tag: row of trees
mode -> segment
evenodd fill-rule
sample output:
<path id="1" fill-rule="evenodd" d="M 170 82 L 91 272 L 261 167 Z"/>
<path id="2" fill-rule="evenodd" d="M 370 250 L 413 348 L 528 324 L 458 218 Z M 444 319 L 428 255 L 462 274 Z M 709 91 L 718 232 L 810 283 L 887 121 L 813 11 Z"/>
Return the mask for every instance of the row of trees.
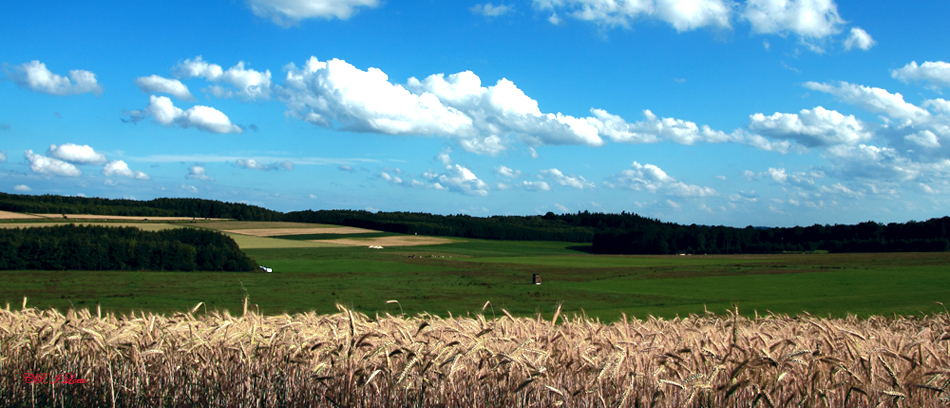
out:
<path id="1" fill-rule="evenodd" d="M 366 211 L 340 210 L 326 210 L 316 211 L 309 210 L 287 213 L 285 217 L 287 221 L 334 224 L 365 228 L 397 233 L 503 240 L 537 240 L 579 242 L 591 242 L 596 231 L 583 225 L 575 225 L 556 219 L 547 219 L 541 216 L 495 216 L 483 218 L 466 215 L 442 215 L 423 213 L 399 212 L 383 212 L 373 213 Z"/>
<path id="2" fill-rule="evenodd" d="M 129 270 L 200 271 L 249 271 L 258 268 L 256 262 L 246 256 L 230 237 L 214 231 L 189 228 L 179 228 L 153 232 L 131 227 L 79 226 L 70 225 L 17 229 L 0 229 L 0 270 L 23 269 L 56 270 Z"/>
<path id="3" fill-rule="evenodd" d="M 152 217 L 161 216 L 193 217 L 198 218 L 230 218 L 240 220 L 278 221 L 285 217 L 283 213 L 256 206 L 239 203 L 233 203 L 211 200 L 187 198 L 160 198 L 147 201 L 60 196 L 56 195 L 21 195 L 0 193 L 0 210 L 8 211 L 47 214 L 87 214 Z"/>
<path id="4" fill-rule="evenodd" d="M 299 211 L 284 213 L 239 203 L 225 203 L 211 200 L 162 198 L 148 201 L 120 200 L 75 197 L 14 195 L 0 193 L 0 210 L 41 213 L 81 213 L 149 216 L 177 216 L 266 221 L 289 221 L 345 225 L 398 233 L 503 240 L 538 240 L 592 243 L 595 251 L 603 253 L 638 254 L 704 253 L 721 254 L 824 250 L 836 252 L 915 251 L 944 251 L 950 249 L 950 217 L 917 222 L 883 224 L 868 222 L 852 225 L 813 225 L 808 227 L 768 228 L 683 225 L 663 222 L 630 213 L 613 214 L 582 212 L 558 215 L 550 212 L 544 215 L 475 217 L 467 215 L 443 215 L 413 212 L 376 212 L 345 210 Z"/>

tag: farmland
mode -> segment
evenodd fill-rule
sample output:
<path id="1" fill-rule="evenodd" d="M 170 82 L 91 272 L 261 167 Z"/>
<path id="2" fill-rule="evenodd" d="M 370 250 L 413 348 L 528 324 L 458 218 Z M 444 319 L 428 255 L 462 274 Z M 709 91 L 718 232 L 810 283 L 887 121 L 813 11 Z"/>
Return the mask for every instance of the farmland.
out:
<path id="1" fill-rule="evenodd" d="M 227 231 L 250 257 L 276 270 L 270 273 L 55 271 L 2 271 L 0 276 L 7 284 L 0 288 L 0 301 L 19 305 L 25 295 L 30 305 L 40 308 L 100 307 L 118 313 L 139 310 L 168 313 L 203 301 L 211 309 L 238 309 L 245 294 L 255 309 L 266 314 L 307 312 L 332 313 L 337 302 L 367 314 L 403 311 L 411 315 L 422 312 L 457 315 L 479 310 L 486 301 L 515 315 L 530 316 L 539 313 L 550 316 L 559 302 L 567 313 L 579 313 L 614 321 L 623 313 L 642 318 L 653 316 L 671 317 L 710 310 L 719 313 L 737 306 L 741 313 L 768 313 L 830 315 L 912 315 L 942 311 L 934 302 L 950 302 L 950 256 L 946 253 L 854 254 L 802 254 L 687 256 L 605 256 L 588 254 L 589 246 L 573 243 L 437 238 L 445 244 L 366 248 L 381 239 L 404 243 L 427 238 L 311 224 L 278 222 L 161 222 L 140 223 L 143 228 L 196 227 Z M 533 273 L 541 274 L 543 285 L 529 284 Z M 21 226 L 29 220 L 15 219 L 5 224 Z"/>
<path id="2" fill-rule="evenodd" d="M 96 225 L 134 225 L 144 229 L 203 228 L 221 231 L 235 239 L 245 253 L 275 272 L 49 271 L 1 271 L 0 348 L 0 406 L 81 406 L 531 406 L 704 407 L 713 406 L 945 406 L 950 397 L 946 327 L 950 316 L 941 303 L 950 302 L 950 256 L 943 252 L 918 253 L 647 256 L 592 256 L 589 245 L 562 242 L 506 241 L 431 237 L 283 222 L 97 220 Z M 63 220 L 19 218 L 0 223 L 17 228 L 63 224 Z M 533 273 L 543 277 L 540 287 L 529 283 Z M 79 383 L 53 384 L 57 375 Z M 402 244 L 375 249 L 367 247 L 381 242 Z"/>

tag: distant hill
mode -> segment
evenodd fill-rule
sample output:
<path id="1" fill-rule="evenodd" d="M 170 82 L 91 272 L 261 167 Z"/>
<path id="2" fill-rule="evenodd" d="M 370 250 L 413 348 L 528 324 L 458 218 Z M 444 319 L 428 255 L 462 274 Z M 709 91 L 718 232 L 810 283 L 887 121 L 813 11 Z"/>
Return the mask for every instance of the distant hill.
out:
<path id="1" fill-rule="evenodd" d="M 833 252 L 865 252 L 950 251 L 950 216 L 921 222 L 881 224 L 871 221 L 854 225 L 819 225 L 785 228 L 682 225 L 648 218 L 632 213 L 613 214 L 582 212 L 560 215 L 549 212 L 544 215 L 475 217 L 467 215 L 443 215 L 414 212 L 376 212 L 345 210 L 310 210 L 282 213 L 257 206 L 199 199 L 163 198 L 145 201 L 74 197 L 17 195 L 0 193 L 0 210 L 17 212 L 149 216 L 176 216 L 210 218 L 229 218 L 248 221 L 289 221 L 345 225 L 398 233 L 503 240 L 563 241 L 593 244 L 594 252 L 610 254 L 722 254 L 796 252 L 823 250 Z"/>

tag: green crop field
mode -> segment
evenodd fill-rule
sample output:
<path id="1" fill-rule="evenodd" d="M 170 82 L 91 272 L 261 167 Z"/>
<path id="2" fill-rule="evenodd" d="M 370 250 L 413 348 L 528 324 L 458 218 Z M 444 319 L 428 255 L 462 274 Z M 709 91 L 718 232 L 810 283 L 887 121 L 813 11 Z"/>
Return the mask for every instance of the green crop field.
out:
<path id="1" fill-rule="evenodd" d="M 589 254 L 590 245 L 555 242 L 514 242 L 456 239 L 451 244 L 373 249 L 273 237 L 269 238 L 230 234 L 258 263 L 274 268 L 274 273 L 51 271 L 0 271 L 0 301 L 19 306 L 26 295 L 29 305 L 42 308 L 97 307 L 120 313 L 136 310 L 170 312 L 187 309 L 203 301 L 208 309 L 241 310 L 244 297 L 262 313 L 334 312 L 337 301 L 366 313 L 428 313 L 441 315 L 480 312 L 487 301 L 491 306 L 485 313 L 502 314 L 502 307 L 515 315 L 551 314 L 560 302 L 567 313 L 583 313 L 610 321 L 624 313 L 637 317 L 700 314 L 707 310 L 720 314 L 736 305 L 743 314 L 765 313 L 830 315 L 912 315 L 945 310 L 935 302 L 950 303 L 950 253 L 848 254 L 797 254 L 706 256 L 603 256 Z M 215 222 L 216 229 L 234 229 L 236 223 Z M 532 274 L 540 274 L 544 284 L 537 286 L 530 283 Z M 254 223 L 241 222 L 241 228 L 254 228 Z"/>

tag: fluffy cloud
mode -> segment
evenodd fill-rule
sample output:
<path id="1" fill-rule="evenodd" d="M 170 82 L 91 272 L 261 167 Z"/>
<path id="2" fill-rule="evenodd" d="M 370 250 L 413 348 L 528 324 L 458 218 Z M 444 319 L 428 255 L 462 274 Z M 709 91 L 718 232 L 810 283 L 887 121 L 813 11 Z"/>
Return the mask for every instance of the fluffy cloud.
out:
<path id="1" fill-rule="evenodd" d="M 928 61 L 920 65 L 914 61 L 899 69 L 891 71 L 892 77 L 906 83 L 914 81 L 928 81 L 932 86 L 939 87 L 950 87 L 950 63 L 939 61 L 934 62 Z"/>
<path id="2" fill-rule="evenodd" d="M 686 145 L 690 145 L 700 142 L 720 143 L 725 142 L 739 142 L 743 140 L 742 136 L 736 133 L 730 134 L 715 130 L 705 125 L 701 127 L 692 122 L 673 118 L 660 118 L 648 109 L 642 112 L 644 120 L 633 123 L 628 123 L 621 117 L 600 109 L 590 109 L 594 117 L 586 118 L 589 123 L 600 131 L 603 135 L 616 142 L 637 144 L 642 143 L 654 143 L 667 140 Z"/>
<path id="3" fill-rule="evenodd" d="M 715 195 L 716 191 L 711 188 L 695 185 L 691 185 L 678 181 L 673 177 L 669 175 L 657 166 L 652 164 L 641 164 L 635 161 L 632 165 L 632 169 L 625 170 L 613 177 L 614 184 L 627 189 L 684 197 L 701 197 Z"/>
<path id="4" fill-rule="evenodd" d="M 807 88 L 818 91 L 828 93 L 847 103 L 858 106 L 871 112 L 882 113 L 892 118 L 910 121 L 910 123 L 922 123 L 928 121 L 932 115 L 928 111 L 905 101 L 900 93 L 892 94 L 885 90 L 880 88 L 863 86 L 841 81 L 835 84 L 808 82 L 804 84 Z"/>
<path id="5" fill-rule="evenodd" d="M 107 160 L 104 154 L 95 152 L 93 148 L 87 145 L 78 145 L 70 143 L 66 143 L 58 146 L 53 143 L 47 152 L 47 156 L 75 164 L 86 164 L 99 165 L 104 164 Z"/>
<path id="6" fill-rule="evenodd" d="M 31 150 L 27 150 L 24 155 L 30 164 L 31 169 L 35 174 L 75 177 L 80 175 L 81 171 L 74 165 L 58 159 L 37 155 Z"/>
<path id="7" fill-rule="evenodd" d="M 838 176 L 847 179 L 857 178 L 881 181 L 899 182 L 913 180 L 921 174 L 921 165 L 902 156 L 893 148 L 861 144 L 857 146 L 836 146 L 829 148 L 823 156 L 832 163 L 832 171 Z"/>
<path id="8" fill-rule="evenodd" d="M 766 136 L 779 139 L 791 139 L 808 147 L 825 146 L 841 144 L 848 144 L 852 145 L 867 141 L 872 137 L 872 133 L 866 130 L 862 124 L 852 115 L 845 116 L 834 110 L 827 110 L 820 106 L 812 110 L 804 109 L 798 114 L 776 113 L 769 116 L 759 113 L 751 115 L 748 127 L 750 131 L 759 133 Z"/>
<path id="9" fill-rule="evenodd" d="M 549 191 L 550 189 L 549 184 L 543 181 L 524 181 L 521 185 L 524 189 L 531 191 Z"/>
<path id="10" fill-rule="evenodd" d="M 583 21 L 593 22 L 600 25 L 629 27 L 632 20 L 643 18 L 651 18 L 666 22 L 679 32 L 688 31 L 706 27 L 730 28 L 731 8 L 724 0 L 534 0 L 533 4 L 536 9 L 553 12 L 550 22 L 557 24 L 561 21 L 557 16 L 558 11 Z"/>
<path id="11" fill-rule="evenodd" d="M 238 159 L 235 164 L 241 168 L 266 171 L 283 169 L 286 170 L 293 170 L 295 167 L 294 163 L 288 160 L 266 164 L 261 163 L 254 159 Z"/>
<path id="12" fill-rule="evenodd" d="M 31 191 L 31 188 L 29 186 L 20 184 L 22 185 L 16 185 L 14 188 L 15 191 L 22 192 L 27 192 Z"/>
<path id="13" fill-rule="evenodd" d="M 197 193 L 198 191 L 197 187 L 191 185 L 187 185 L 183 184 L 181 186 L 182 189 L 192 193 Z"/>
<path id="14" fill-rule="evenodd" d="M 269 98 L 271 91 L 271 72 L 267 70 L 263 72 L 245 68 L 243 60 L 226 71 L 219 65 L 205 62 L 200 55 L 193 60 L 187 59 L 172 70 L 177 77 L 188 78 L 201 77 L 213 83 L 219 84 L 223 83 L 228 86 L 215 85 L 210 87 L 209 91 L 217 97 L 222 98 L 234 97 L 246 101 L 264 99 Z"/>
<path id="15" fill-rule="evenodd" d="M 850 30 L 850 35 L 844 44 L 846 49 L 858 48 L 862 50 L 868 50 L 876 44 L 872 37 L 865 30 L 855 27 Z"/>
<path id="16" fill-rule="evenodd" d="M 202 181 L 214 181 L 214 179 L 206 174 L 206 170 L 202 167 L 197 165 L 189 167 L 188 172 L 185 177 L 188 179 L 194 179 Z"/>
<path id="17" fill-rule="evenodd" d="M 552 179 L 559 184 L 577 189 L 594 188 L 595 186 L 593 183 L 589 182 L 581 176 L 565 175 L 555 167 L 551 169 L 543 170 L 539 171 L 543 175 Z"/>
<path id="18" fill-rule="evenodd" d="M 242 133 L 242 129 L 231 123 L 228 117 L 223 113 L 211 107 L 197 105 L 185 110 L 175 107 L 168 97 L 152 95 L 148 106 L 144 110 L 131 111 L 131 121 L 137 122 L 151 116 L 155 122 L 166 126 L 174 125 L 183 128 L 194 127 L 201 130 L 213 133 Z"/>
<path id="19" fill-rule="evenodd" d="M 305 19 L 316 18 L 330 19 L 335 18 L 343 20 L 349 19 L 361 7 L 374 8 L 380 4 L 380 0 L 247 0 L 247 4 L 255 15 L 264 18 L 270 18 L 274 23 L 286 28 L 292 26 Z"/>
<path id="20" fill-rule="evenodd" d="M 100 173 L 110 178 L 113 175 L 122 177 L 131 178 L 139 180 L 150 180 L 149 176 L 143 172 L 131 170 L 125 162 L 121 160 L 114 160 L 104 165 Z"/>
<path id="21" fill-rule="evenodd" d="M 135 85 L 139 87 L 143 93 L 166 93 L 176 97 L 177 99 L 185 101 L 195 101 L 194 97 L 183 83 L 176 79 L 169 79 L 156 75 L 152 75 L 147 77 L 139 77 L 134 81 Z"/>
<path id="22" fill-rule="evenodd" d="M 533 146 L 548 144 L 582 144 L 598 146 L 603 144 L 597 130 L 584 119 L 561 114 L 541 113 L 537 103 L 507 79 L 501 79 L 494 86 L 483 87 L 478 76 L 469 71 L 446 76 L 442 74 L 432 75 L 422 80 L 410 78 L 405 86 L 391 83 L 383 71 L 373 68 L 363 71 L 337 58 L 323 63 L 312 56 L 302 68 L 290 65 L 284 85 L 278 88 L 278 97 L 287 104 L 290 115 L 319 126 L 341 128 L 345 130 L 396 135 L 432 135 L 452 138 L 465 150 L 482 154 L 496 154 L 505 149 L 508 136 L 514 136 Z"/>
<path id="23" fill-rule="evenodd" d="M 515 178 L 520 177 L 522 171 L 518 170 L 514 170 L 503 165 L 499 165 L 499 166 L 495 168 L 495 173 L 508 178 Z"/>
<path id="24" fill-rule="evenodd" d="M 5 151 L 6 150 L 0 150 L 0 163 L 3 163 L 7 161 L 7 155 Z"/>
<path id="25" fill-rule="evenodd" d="M 766 177 L 779 184 L 787 184 L 809 188 L 815 184 L 815 179 L 822 178 L 826 175 L 820 171 L 800 172 L 788 173 L 785 168 L 770 168 L 768 170 L 757 174 L 753 172 L 746 170 L 744 176 L 751 181 L 762 177 Z"/>
<path id="26" fill-rule="evenodd" d="M 503 15 L 509 13 L 513 11 L 513 7 L 504 4 L 496 6 L 489 2 L 484 4 L 477 4 L 469 9 L 473 13 L 482 15 L 486 17 L 495 17 Z"/>
<path id="27" fill-rule="evenodd" d="M 790 32 L 803 37 L 818 38 L 828 37 L 839 32 L 838 25 L 845 23 L 838 14 L 834 0 L 748 0 L 742 13 L 743 17 L 750 22 L 754 32 L 765 34 L 779 34 Z"/>
<path id="28" fill-rule="evenodd" d="M 35 60 L 16 66 L 4 66 L 7 77 L 19 86 L 33 91 L 46 93 L 52 95 L 62 96 L 86 93 L 101 94 L 104 90 L 97 82 L 96 75 L 90 71 L 80 70 L 70 70 L 69 78 L 52 73 L 43 62 Z"/>
<path id="29" fill-rule="evenodd" d="M 428 171 L 422 175 L 431 182 L 434 189 L 443 189 L 464 194 L 471 195 L 486 196 L 488 193 L 489 185 L 481 180 L 469 169 L 461 165 L 453 163 L 449 157 L 450 150 L 448 149 L 438 156 L 444 165 L 445 173 L 437 173 Z"/>

